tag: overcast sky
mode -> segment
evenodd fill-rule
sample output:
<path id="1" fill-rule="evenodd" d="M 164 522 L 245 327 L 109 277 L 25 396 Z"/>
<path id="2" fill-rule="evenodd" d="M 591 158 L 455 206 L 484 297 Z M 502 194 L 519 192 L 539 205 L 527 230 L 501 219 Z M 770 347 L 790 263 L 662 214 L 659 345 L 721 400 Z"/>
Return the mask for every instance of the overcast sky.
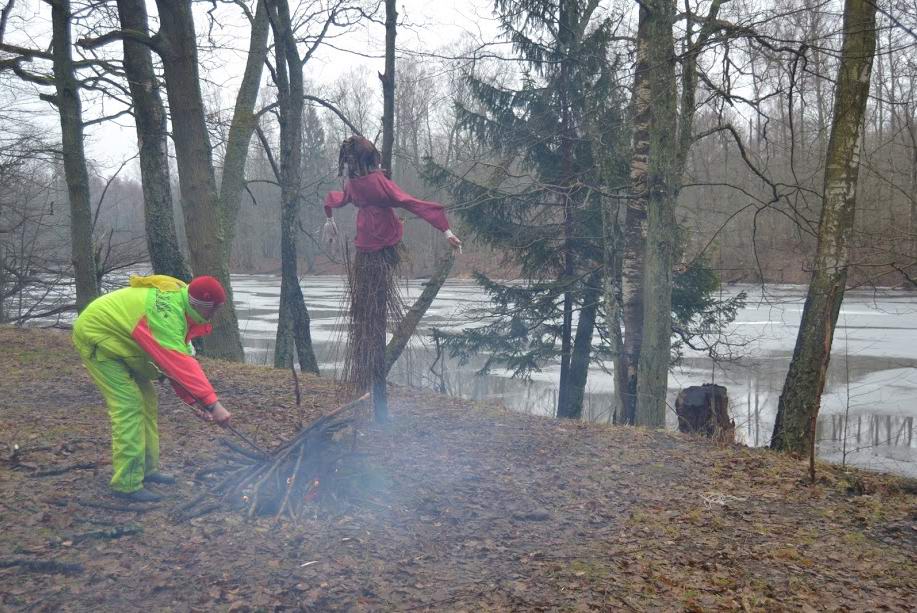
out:
<path id="1" fill-rule="evenodd" d="M 400 25 L 397 40 L 399 55 L 413 55 L 419 52 L 437 52 L 461 39 L 482 42 L 492 42 L 498 32 L 492 14 L 493 0 L 402 0 L 398 5 Z M 196 5 L 196 25 L 201 38 L 200 62 L 203 78 L 209 82 L 204 87 L 208 100 L 218 91 L 223 108 L 231 108 L 244 66 L 248 43 L 248 24 L 237 7 L 229 4 L 219 6 L 219 28 L 211 31 L 219 50 L 212 49 L 206 36 L 208 25 L 206 11 L 212 7 L 211 3 L 201 2 Z M 332 82 L 343 72 L 353 67 L 365 66 L 369 77 L 383 70 L 384 28 L 381 24 L 368 23 L 330 41 L 333 47 L 323 48 L 307 65 L 305 75 L 308 80 L 319 85 Z M 131 117 L 122 118 L 91 126 L 86 131 L 87 156 L 103 176 L 112 173 L 128 158 L 136 153 L 136 137 Z M 5 42 L 46 49 L 50 36 L 50 7 L 39 0 L 19 0 L 7 29 Z M 15 83 L 2 97 L 3 107 L 27 110 L 29 119 L 48 131 L 59 132 L 56 114 L 48 104 L 37 100 L 38 87 Z M 112 110 L 112 104 L 100 105 L 97 96 L 87 93 L 84 97 L 84 113 L 86 120 Z M 136 178 L 139 174 L 136 162 L 130 162 L 123 172 Z M 377 79 L 372 78 L 381 103 L 381 88 Z M 111 52 L 120 55 L 121 45 L 111 45 Z M 155 14 L 155 4 L 148 0 L 150 15 Z"/>

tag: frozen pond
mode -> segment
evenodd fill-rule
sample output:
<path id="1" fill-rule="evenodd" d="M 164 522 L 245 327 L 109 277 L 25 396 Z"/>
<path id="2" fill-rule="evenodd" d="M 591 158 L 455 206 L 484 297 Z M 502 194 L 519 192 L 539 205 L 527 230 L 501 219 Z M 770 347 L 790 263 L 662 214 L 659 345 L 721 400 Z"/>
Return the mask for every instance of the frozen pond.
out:
<path id="1" fill-rule="evenodd" d="M 917 476 L 917 442 L 913 435 L 917 398 L 917 295 L 900 291 L 848 291 L 838 322 L 829 374 L 818 427 L 818 451 L 822 458 L 869 468 Z M 735 362 L 715 364 L 706 357 L 688 353 L 669 376 L 669 403 L 672 408 L 678 391 L 686 386 L 714 382 L 728 387 L 731 410 L 740 440 L 750 445 L 766 445 L 770 438 L 778 399 L 793 349 L 804 302 L 805 288 L 798 286 L 748 286 L 727 287 L 724 296 L 746 290 L 749 300 L 726 336 L 740 358 Z M 549 366 L 529 383 L 511 379 L 502 372 L 476 377 L 474 364 L 461 368 L 451 361 L 431 372 L 436 352 L 426 333 L 433 326 L 458 330 L 470 323 L 465 310 L 486 298 L 471 281 L 449 280 L 432 305 L 410 347 L 395 366 L 392 381 L 417 386 L 435 387 L 445 384 L 446 392 L 472 399 L 498 400 L 513 409 L 536 414 L 552 414 L 559 368 Z M 280 280 L 276 275 L 233 275 L 233 284 L 247 360 L 267 364 L 272 358 Z M 312 320 L 312 335 L 322 372 L 330 375 L 341 358 L 342 338 L 339 330 L 344 279 L 327 277 L 303 277 L 302 286 Z M 587 388 L 585 414 L 590 420 L 608 420 L 612 377 L 598 368 L 591 370 Z M 408 304 L 421 292 L 420 282 L 409 282 L 405 291 Z M 674 409 L 669 412 L 669 426 L 675 427 Z"/>

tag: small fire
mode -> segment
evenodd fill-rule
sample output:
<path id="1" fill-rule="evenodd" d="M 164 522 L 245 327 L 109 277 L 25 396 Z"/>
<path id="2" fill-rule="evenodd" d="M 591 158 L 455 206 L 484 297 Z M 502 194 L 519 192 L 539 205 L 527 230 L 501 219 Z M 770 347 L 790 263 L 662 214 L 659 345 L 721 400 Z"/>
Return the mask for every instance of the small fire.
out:
<path id="1" fill-rule="evenodd" d="M 320 483 L 318 479 L 314 479 L 311 483 L 309 489 L 304 497 L 304 501 L 308 502 L 316 497 L 318 492 L 318 488 Z"/>

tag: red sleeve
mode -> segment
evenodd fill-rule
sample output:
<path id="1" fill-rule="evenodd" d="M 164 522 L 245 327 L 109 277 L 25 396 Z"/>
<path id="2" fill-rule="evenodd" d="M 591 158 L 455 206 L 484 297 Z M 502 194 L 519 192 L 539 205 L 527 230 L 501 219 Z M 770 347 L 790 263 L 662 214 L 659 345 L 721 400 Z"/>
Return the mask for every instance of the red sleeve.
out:
<path id="1" fill-rule="evenodd" d="M 403 191 L 395 182 L 381 175 L 381 183 L 393 206 L 403 208 L 425 220 L 438 230 L 443 232 L 450 228 L 445 212 L 445 207 L 441 204 L 435 202 L 420 200 Z"/>
<path id="2" fill-rule="evenodd" d="M 173 388 L 182 400 L 190 404 L 197 400 L 204 405 L 211 405 L 217 401 L 217 396 L 212 386 L 197 361 L 191 356 L 178 351 L 162 347 L 155 339 L 148 325 L 146 317 L 143 317 L 132 332 L 132 338 L 152 359 L 159 368 L 172 382 Z"/>
<path id="3" fill-rule="evenodd" d="M 332 210 L 335 208 L 340 208 L 351 201 L 345 185 L 345 191 L 332 191 L 327 194 L 324 204 L 324 209 L 326 217 L 332 217 Z"/>

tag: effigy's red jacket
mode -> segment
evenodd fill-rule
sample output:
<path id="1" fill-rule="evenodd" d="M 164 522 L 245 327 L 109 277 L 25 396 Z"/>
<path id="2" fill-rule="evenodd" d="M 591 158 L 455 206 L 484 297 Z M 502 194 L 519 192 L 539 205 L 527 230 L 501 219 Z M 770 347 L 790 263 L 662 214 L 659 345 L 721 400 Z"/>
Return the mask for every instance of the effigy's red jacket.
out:
<path id="1" fill-rule="evenodd" d="M 375 171 L 366 175 L 349 179 L 344 187 L 344 191 L 331 191 L 326 197 L 324 205 L 326 216 L 331 218 L 333 209 L 338 208 L 350 203 L 358 208 L 355 245 L 360 251 L 371 252 L 395 245 L 403 238 L 403 226 L 393 210 L 396 207 L 402 208 L 425 220 L 437 229 L 443 232 L 450 228 L 442 204 L 420 200 L 406 193 L 393 181 L 385 176 L 382 171 Z"/>

